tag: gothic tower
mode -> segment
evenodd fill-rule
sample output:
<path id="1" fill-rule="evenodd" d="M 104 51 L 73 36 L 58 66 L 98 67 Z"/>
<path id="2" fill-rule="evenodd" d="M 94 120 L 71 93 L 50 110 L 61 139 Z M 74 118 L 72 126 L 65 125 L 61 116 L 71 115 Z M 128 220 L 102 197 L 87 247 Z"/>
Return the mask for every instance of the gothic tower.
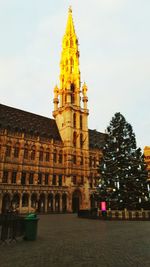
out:
<path id="1" fill-rule="evenodd" d="M 78 180 L 77 185 L 79 185 L 82 181 L 84 184 L 84 191 L 87 186 L 88 189 L 88 175 L 89 145 L 88 122 L 88 116 L 89 112 L 87 108 L 87 104 L 88 100 L 87 95 L 87 87 L 85 83 L 83 85 L 81 89 L 81 81 L 79 65 L 79 58 L 78 39 L 76 35 L 72 15 L 72 11 L 70 7 L 68 13 L 68 18 L 65 33 L 63 37 L 62 44 L 62 48 L 60 64 L 60 84 L 58 88 L 57 85 L 54 89 L 54 108 L 53 115 L 56 120 L 57 125 L 62 139 L 63 140 L 65 152 L 67 156 L 66 163 L 67 168 L 66 170 L 66 174 L 70 179 L 70 184 L 73 178 Z M 84 196 L 85 200 L 87 198 Z"/>

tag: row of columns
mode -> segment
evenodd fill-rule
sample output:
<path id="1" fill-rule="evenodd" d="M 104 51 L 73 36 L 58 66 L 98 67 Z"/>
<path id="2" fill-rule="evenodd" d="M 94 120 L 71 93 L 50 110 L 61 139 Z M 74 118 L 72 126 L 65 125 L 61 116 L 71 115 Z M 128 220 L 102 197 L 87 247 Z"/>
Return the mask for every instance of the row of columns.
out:
<path id="1" fill-rule="evenodd" d="M 0 213 L 5 212 L 11 209 L 16 209 L 20 214 L 24 211 L 29 212 L 35 210 L 33 211 L 45 212 L 43 213 L 52 212 L 56 212 L 54 211 L 60 212 L 71 211 L 71 202 L 70 202 L 67 194 L 66 193 L 62 194 L 57 193 L 55 194 L 52 193 L 48 194 L 41 193 L 40 195 L 36 193 L 28 194 L 30 193 L 17 193 L 13 194 L 9 193 L 5 193 L 0 195 Z"/>

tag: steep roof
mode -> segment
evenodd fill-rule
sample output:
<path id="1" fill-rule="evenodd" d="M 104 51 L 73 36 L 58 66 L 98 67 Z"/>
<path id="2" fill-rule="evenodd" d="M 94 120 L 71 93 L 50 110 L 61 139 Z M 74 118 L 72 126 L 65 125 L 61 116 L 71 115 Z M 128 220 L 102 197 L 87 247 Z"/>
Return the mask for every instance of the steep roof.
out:
<path id="1" fill-rule="evenodd" d="M 56 140 L 61 141 L 61 139 L 57 125 L 54 119 L 52 119 L 38 115 L 18 109 L 4 105 L 0 104 L 0 128 L 7 129 L 11 131 L 21 132 L 24 133 L 28 134 Z"/>
<path id="2" fill-rule="evenodd" d="M 18 131 L 23 133 L 46 138 L 53 139 L 58 141 L 62 141 L 59 132 L 57 125 L 55 120 L 28 112 L 18 109 L 1 104 L 0 105 L 0 128 L 5 129 L 7 129 L 11 131 L 18 132 Z M 92 149 L 96 148 L 101 149 L 105 143 L 107 136 L 107 134 L 101 133 L 95 130 L 93 130 L 89 129 L 89 145 L 91 149 Z"/>
<path id="3" fill-rule="evenodd" d="M 93 130 L 89 129 L 89 144 L 90 148 L 96 148 L 101 149 L 104 145 L 106 141 L 107 137 L 107 134 L 102 133 L 95 130 Z"/>

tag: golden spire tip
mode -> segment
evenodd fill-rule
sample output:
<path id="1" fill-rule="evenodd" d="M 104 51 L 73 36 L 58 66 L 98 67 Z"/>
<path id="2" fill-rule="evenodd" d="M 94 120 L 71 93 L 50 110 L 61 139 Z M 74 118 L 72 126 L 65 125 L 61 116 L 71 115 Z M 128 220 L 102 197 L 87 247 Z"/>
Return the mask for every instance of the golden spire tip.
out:
<path id="1" fill-rule="evenodd" d="M 69 6 L 69 13 L 72 13 L 72 8 L 73 7 Z"/>

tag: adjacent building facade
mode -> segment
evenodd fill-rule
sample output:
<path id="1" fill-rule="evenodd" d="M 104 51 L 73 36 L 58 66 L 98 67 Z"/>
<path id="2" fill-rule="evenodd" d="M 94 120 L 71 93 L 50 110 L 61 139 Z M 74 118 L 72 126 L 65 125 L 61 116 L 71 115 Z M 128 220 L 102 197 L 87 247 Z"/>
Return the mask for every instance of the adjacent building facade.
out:
<path id="1" fill-rule="evenodd" d="M 147 164 L 148 175 L 148 179 L 150 182 L 150 146 L 145 146 L 144 151 L 144 155 L 146 164 Z M 149 189 L 150 191 L 150 188 Z"/>
<path id="2" fill-rule="evenodd" d="M 88 105 L 87 87 L 85 83 L 81 86 L 79 63 L 78 39 L 76 35 L 72 15 L 72 11 L 70 7 L 68 14 L 67 24 L 62 43 L 62 48 L 60 64 L 60 84 L 54 88 L 54 108 L 53 115 L 54 119 L 51 119 L 10 107 L 4 105 L 0 105 L 0 211 L 4 212 L 11 208 L 16 209 L 20 212 L 29 212 L 36 209 L 40 212 L 75 212 L 79 209 L 86 209 L 95 205 L 94 201 L 93 194 L 96 189 L 97 180 L 99 175 L 97 169 L 102 155 L 101 150 L 107 135 L 88 128 L 88 116 L 89 114 Z"/>

